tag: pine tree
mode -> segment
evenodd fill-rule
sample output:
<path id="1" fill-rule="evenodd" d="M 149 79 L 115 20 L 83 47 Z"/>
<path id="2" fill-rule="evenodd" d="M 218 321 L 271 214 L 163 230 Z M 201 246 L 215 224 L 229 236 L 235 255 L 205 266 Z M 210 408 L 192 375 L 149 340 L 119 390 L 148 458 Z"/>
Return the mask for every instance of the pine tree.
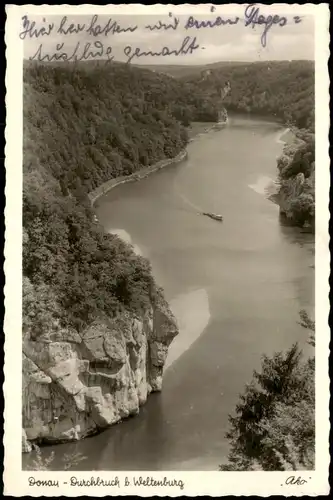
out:
<path id="1" fill-rule="evenodd" d="M 302 360 L 302 353 L 296 343 L 286 352 L 275 353 L 273 357 L 263 356 L 260 372 L 254 371 L 251 383 L 247 385 L 236 407 L 235 416 L 229 416 L 231 427 L 225 436 L 230 440 L 231 448 L 228 458 L 228 462 L 219 466 L 220 471 L 273 470 L 310 470 L 314 468 L 315 452 L 315 384 L 314 375 L 315 365 L 313 356 L 306 360 Z M 304 310 L 300 312 L 302 326 L 314 331 L 315 325 Z M 314 339 L 312 335 L 309 343 L 314 346 Z"/>

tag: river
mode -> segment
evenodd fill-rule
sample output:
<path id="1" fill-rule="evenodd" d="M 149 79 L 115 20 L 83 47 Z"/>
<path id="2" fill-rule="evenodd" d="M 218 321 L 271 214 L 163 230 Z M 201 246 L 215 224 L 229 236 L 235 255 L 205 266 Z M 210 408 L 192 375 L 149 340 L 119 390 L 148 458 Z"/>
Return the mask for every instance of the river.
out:
<path id="1" fill-rule="evenodd" d="M 76 469 L 81 470 L 216 470 L 228 454 L 228 443 L 225 436 L 228 425 L 228 414 L 232 413 L 245 384 L 251 379 L 253 369 L 259 369 L 261 355 L 288 348 L 296 340 L 308 353 L 308 332 L 297 323 L 299 310 L 306 309 L 312 316 L 314 308 L 314 236 L 280 223 L 278 207 L 265 197 L 265 187 L 276 178 L 276 158 L 281 152 L 281 126 L 268 121 L 243 117 L 233 117 L 226 129 L 211 132 L 196 139 L 188 147 L 189 156 L 186 162 L 168 167 L 137 183 L 130 183 L 117 187 L 98 201 L 97 214 L 106 231 L 120 231 L 136 245 L 136 249 L 149 258 L 158 283 L 164 287 L 167 298 L 179 322 L 181 334 L 172 344 L 164 378 L 163 391 L 150 397 L 138 416 L 129 419 L 100 434 L 77 443 L 44 448 L 56 454 L 52 468 L 62 469 L 61 459 L 64 453 L 76 451 L 87 457 Z M 225 219 L 222 224 L 197 214 L 198 210 L 221 213 Z"/>

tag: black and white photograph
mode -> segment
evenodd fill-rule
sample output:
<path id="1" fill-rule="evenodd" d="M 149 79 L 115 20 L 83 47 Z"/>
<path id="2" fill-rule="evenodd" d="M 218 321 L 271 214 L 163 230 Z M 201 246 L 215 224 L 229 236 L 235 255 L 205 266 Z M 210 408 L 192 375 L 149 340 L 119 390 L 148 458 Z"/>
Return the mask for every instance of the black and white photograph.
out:
<path id="1" fill-rule="evenodd" d="M 328 495 L 329 384 L 328 367 L 329 262 L 328 233 L 329 168 L 328 143 L 329 117 L 329 13 L 328 4 L 282 4 L 58 6 L 6 5 L 6 121 L 5 366 L 5 493 L 15 496 L 196 495 Z"/>

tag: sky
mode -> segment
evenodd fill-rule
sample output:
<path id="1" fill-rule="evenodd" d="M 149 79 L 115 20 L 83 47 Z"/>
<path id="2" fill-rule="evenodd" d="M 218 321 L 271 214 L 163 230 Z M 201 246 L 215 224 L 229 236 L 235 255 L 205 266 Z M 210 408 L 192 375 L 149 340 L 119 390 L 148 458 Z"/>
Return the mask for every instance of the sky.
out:
<path id="1" fill-rule="evenodd" d="M 225 6 L 216 6 L 212 13 L 209 4 L 199 11 L 194 10 L 184 12 L 177 8 L 182 6 L 164 6 L 164 10 L 159 14 L 151 7 L 151 14 L 134 15 L 128 14 L 105 15 L 99 13 L 94 26 L 104 28 L 110 18 L 109 24 L 116 21 L 121 28 L 138 26 L 134 32 L 101 34 L 94 36 L 88 31 L 94 14 L 85 15 L 71 14 L 64 11 L 59 15 L 37 14 L 29 14 L 23 27 L 23 20 L 20 27 L 21 33 L 28 31 L 20 36 L 24 39 L 24 57 L 46 58 L 56 54 L 67 54 L 69 58 L 77 45 L 76 55 L 80 58 L 84 52 L 84 48 L 87 43 L 91 44 L 89 50 L 98 56 L 103 51 L 102 58 L 106 57 L 106 52 L 116 60 L 126 62 L 133 55 L 131 62 L 137 64 L 206 64 L 221 61 L 249 61 L 272 60 L 314 59 L 314 20 L 312 15 L 302 11 L 299 5 L 277 4 L 273 5 L 260 5 L 258 12 L 266 17 L 272 15 L 285 16 L 287 21 L 284 26 L 274 25 L 267 31 L 266 46 L 262 47 L 262 37 L 265 25 L 245 26 L 245 19 L 249 17 L 251 10 L 245 11 L 246 5 L 233 5 L 232 11 Z M 194 45 L 198 47 L 191 54 L 159 56 L 145 55 L 142 53 L 152 51 L 157 53 L 167 46 L 170 50 L 179 50 L 186 36 L 190 38 L 187 46 L 195 39 Z M 196 20 L 214 22 L 218 16 L 224 20 L 241 18 L 236 24 L 197 29 L 195 27 L 184 29 L 191 15 Z M 150 31 L 146 26 L 161 22 L 174 24 L 176 17 L 179 22 L 176 30 L 168 29 Z M 67 17 L 62 27 L 66 30 L 73 23 L 76 28 L 78 22 L 84 29 L 78 33 L 60 34 L 58 30 L 65 13 Z M 39 30 L 44 26 L 47 30 L 49 23 L 54 25 L 49 35 L 34 36 L 29 29 L 35 21 L 33 28 Z M 300 15 L 301 21 L 295 24 L 295 15 Z M 138 53 L 143 55 L 137 58 Z M 97 43 L 97 48 L 92 44 Z"/>

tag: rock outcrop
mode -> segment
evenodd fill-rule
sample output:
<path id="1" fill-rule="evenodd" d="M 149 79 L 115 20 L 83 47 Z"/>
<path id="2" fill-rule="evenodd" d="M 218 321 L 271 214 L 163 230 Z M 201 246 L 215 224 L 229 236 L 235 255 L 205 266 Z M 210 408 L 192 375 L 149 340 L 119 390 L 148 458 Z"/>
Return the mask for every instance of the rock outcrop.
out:
<path id="1" fill-rule="evenodd" d="M 140 317 L 135 317 L 129 313 L 124 313 L 116 318 L 100 318 L 80 333 L 55 327 L 36 338 L 32 332 L 25 333 L 23 340 L 23 421 L 22 452 L 31 451 L 31 442 L 61 442 L 81 439 L 138 412 L 140 405 L 145 403 L 150 392 L 162 390 L 163 367 L 166 359 L 169 345 L 178 332 L 176 321 L 162 295 L 158 294 L 150 309 Z"/>
<path id="2" fill-rule="evenodd" d="M 308 228 L 313 231 L 315 224 L 315 144 L 314 135 L 307 132 L 294 130 L 295 133 L 294 142 L 284 147 L 283 153 L 278 159 L 277 165 L 279 173 L 279 192 L 270 198 L 280 206 L 280 213 L 290 224 Z"/>
<path id="3" fill-rule="evenodd" d="M 314 171 L 307 179 L 302 172 L 289 179 L 282 181 L 277 200 L 280 207 L 280 214 L 292 223 L 301 226 L 307 226 L 313 228 L 315 219 L 315 176 Z"/>

